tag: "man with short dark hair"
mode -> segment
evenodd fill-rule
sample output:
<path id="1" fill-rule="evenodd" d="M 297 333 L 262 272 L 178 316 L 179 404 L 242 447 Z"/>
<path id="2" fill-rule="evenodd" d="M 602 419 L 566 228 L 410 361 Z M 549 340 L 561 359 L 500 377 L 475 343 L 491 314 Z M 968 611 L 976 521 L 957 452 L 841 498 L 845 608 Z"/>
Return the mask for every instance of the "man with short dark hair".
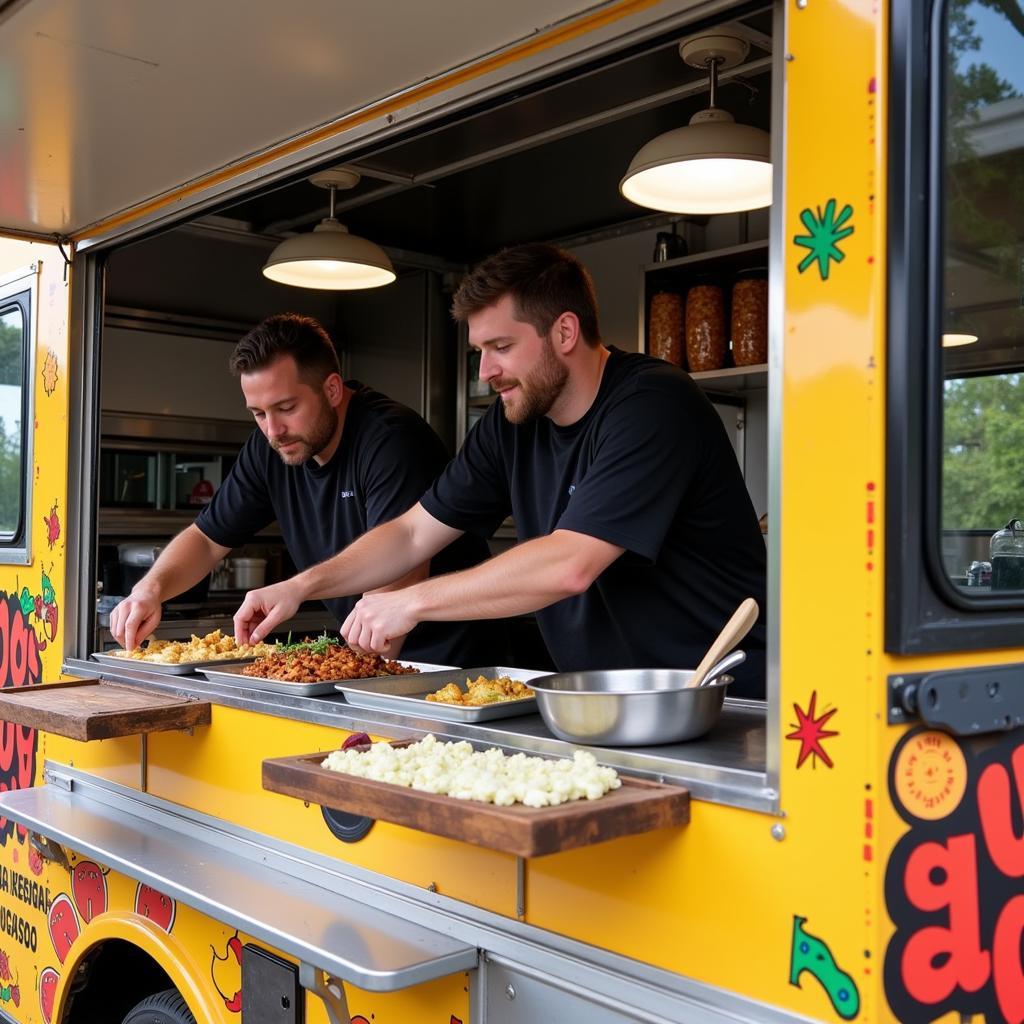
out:
<path id="1" fill-rule="evenodd" d="M 418 414 L 356 381 L 343 381 L 334 345 L 320 323 L 308 317 L 286 314 L 268 318 L 240 340 L 229 359 L 259 429 L 250 436 L 226 479 L 196 520 L 169 544 L 153 567 L 111 614 L 111 632 L 129 650 L 148 636 L 159 624 L 162 602 L 194 585 L 231 551 L 277 519 L 290 556 L 300 570 L 315 565 L 351 544 L 363 533 L 406 512 L 443 467 L 447 457 L 441 440 Z M 471 664 L 493 660 L 494 650 L 479 623 L 424 623 L 401 645 L 404 658 L 439 664 Z M 429 572 L 450 572 L 475 565 L 488 555 L 485 541 L 467 535 L 374 585 L 388 590 L 426 579 Z M 323 601 L 341 624 L 349 614 L 357 599 L 356 595 Z"/>
<path id="2" fill-rule="evenodd" d="M 486 537 L 511 512 L 520 542 L 516 547 L 467 571 L 424 581 L 397 593 L 365 594 L 341 628 L 351 645 L 381 653 L 417 622 L 469 618 L 493 618 L 535 611 L 550 653 L 561 670 L 643 667 L 693 667 L 744 597 L 764 602 L 766 552 L 757 519 L 721 419 L 688 375 L 664 362 L 603 346 L 590 276 L 574 257 L 550 246 L 530 245 L 504 250 L 472 271 L 455 296 L 453 315 L 468 324 L 470 345 L 481 352 L 480 376 L 499 396 L 444 472 L 405 515 L 371 532 L 327 562 L 280 584 L 250 593 L 234 619 L 238 637 L 259 640 L 307 597 L 366 591 L 467 532 Z M 734 694 L 764 696 L 764 620 L 743 642 L 749 661 L 736 675 Z"/>

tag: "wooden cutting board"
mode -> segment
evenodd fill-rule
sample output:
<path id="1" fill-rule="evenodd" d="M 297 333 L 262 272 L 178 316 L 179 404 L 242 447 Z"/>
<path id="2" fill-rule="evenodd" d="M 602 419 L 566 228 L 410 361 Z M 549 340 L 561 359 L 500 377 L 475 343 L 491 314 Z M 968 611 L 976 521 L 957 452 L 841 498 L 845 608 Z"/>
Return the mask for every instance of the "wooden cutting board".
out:
<path id="1" fill-rule="evenodd" d="M 657 829 L 685 825 L 689 819 L 689 792 L 684 788 L 621 776 L 622 786 L 595 800 L 579 800 L 553 807 L 531 808 L 519 804 L 507 807 L 438 795 L 331 771 L 320 767 L 327 752 L 264 760 L 262 776 L 263 788 L 314 803 L 525 857 L 536 857 Z"/>
<path id="2" fill-rule="evenodd" d="M 208 703 L 151 690 L 93 679 L 85 679 L 22 687 L 0 689 L 0 720 L 83 741 L 187 728 L 211 723 L 211 707 Z"/>

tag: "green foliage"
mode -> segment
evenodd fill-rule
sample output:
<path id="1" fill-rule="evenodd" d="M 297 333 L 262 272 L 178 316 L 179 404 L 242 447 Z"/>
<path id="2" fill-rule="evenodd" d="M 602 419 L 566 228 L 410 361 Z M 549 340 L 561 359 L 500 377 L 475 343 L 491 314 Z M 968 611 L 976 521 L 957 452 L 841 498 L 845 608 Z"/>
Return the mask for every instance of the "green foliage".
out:
<path id="1" fill-rule="evenodd" d="M 0 417 L 0 533 L 11 533 L 17 525 L 21 502 L 22 473 L 21 460 L 21 440 L 19 431 L 7 432 L 4 420 Z"/>
<path id="2" fill-rule="evenodd" d="M 23 334 L 20 315 L 17 324 L 13 324 L 4 319 L 0 319 L 0 385 L 14 385 L 19 386 L 23 384 Z"/>
<path id="3" fill-rule="evenodd" d="M 946 103 L 945 229 L 948 269 L 946 286 L 948 295 L 957 291 L 957 259 L 986 263 L 995 282 L 1001 278 L 1010 294 L 1015 291 L 1019 247 L 1024 229 L 1024 162 L 1019 151 L 978 156 L 971 143 L 972 134 L 986 107 L 1018 95 L 1013 86 L 982 60 L 985 44 L 968 12 L 975 0 L 954 0 L 948 7 L 948 47 Z M 1024 373 L 1012 372 L 946 381 L 944 393 L 942 524 L 948 530 L 997 530 L 1013 517 L 1024 517 Z M 1004 315 L 986 321 L 986 341 L 1012 347 L 1022 346 L 1020 314 L 1008 308 Z M 1024 60 L 1024 17 L 1018 0 L 976 0 L 978 4 L 1003 14 L 1006 32 L 1013 36 Z M 965 320 L 958 329 L 981 334 Z"/>
<path id="4" fill-rule="evenodd" d="M 1024 517 L 1024 373 L 950 380 L 945 385 L 943 475 L 943 529 L 974 529 L 997 530 L 1012 517 Z"/>

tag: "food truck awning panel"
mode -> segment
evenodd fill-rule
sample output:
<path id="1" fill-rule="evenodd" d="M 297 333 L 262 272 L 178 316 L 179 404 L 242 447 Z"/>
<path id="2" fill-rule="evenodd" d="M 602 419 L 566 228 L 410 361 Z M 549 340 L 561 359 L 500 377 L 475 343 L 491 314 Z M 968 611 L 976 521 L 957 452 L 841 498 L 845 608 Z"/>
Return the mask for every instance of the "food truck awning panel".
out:
<path id="1" fill-rule="evenodd" d="M 334 893 L 256 858 L 241 841 L 228 845 L 212 830 L 207 840 L 177 825 L 172 814 L 152 808 L 145 819 L 120 806 L 102 802 L 74 788 L 67 790 L 52 784 L 0 795 L 0 813 L 28 829 L 114 869 L 325 972 L 368 991 L 393 991 L 476 968 L 478 949 L 440 933 L 359 902 L 350 894 Z"/>
<path id="2" fill-rule="evenodd" d="M 179 0 L 172 4 L 140 4 L 127 0 L 25 0 L 0 4 L 0 229 L 71 235 L 133 207 L 445 73 L 478 62 L 595 8 L 589 0 L 521 0 L 513 5 L 480 4 L 471 0 L 445 0 L 442 17 L 437 6 L 410 0 L 341 4 L 333 0 L 309 0 L 299 5 L 267 0 L 211 4 L 198 0 Z"/>

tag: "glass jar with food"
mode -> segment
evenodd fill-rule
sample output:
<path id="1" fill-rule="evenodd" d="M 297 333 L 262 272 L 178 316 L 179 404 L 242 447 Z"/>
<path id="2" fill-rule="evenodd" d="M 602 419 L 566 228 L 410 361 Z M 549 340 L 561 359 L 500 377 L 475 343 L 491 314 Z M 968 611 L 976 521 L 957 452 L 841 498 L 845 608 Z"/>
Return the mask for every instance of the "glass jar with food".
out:
<path id="1" fill-rule="evenodd" d="M 766 272 L 762 269 L 742 272 L 732 287 L 731 308 L 731 329 L 733 360 L 736 366 L 746 366 L 767 363 L 768 285 Z"/>
<path id="2" fill-rule="evenodd" d="M 720 369 L 726 364 L 727 344 L 724 290 L 716 283 L 703 282 L 694 285 L 687 293 L 685 315 L 686 355 L 691 373 Z"/>
<path id="3" fill-rule="evenodd" d="M 1024 524 L 1018 519 L 1011 519 L 1004 528 L 996 532 L 992 537 L 990 543 L 990 550 L 992 570 L 991 585 L 993 590 L 1024 590 Z"/>
<path id="4" fill-rule="evenodd" d="M 681 296 L 672 292 L 659 292 L 651 297 L 649 316 L 648 343 L 648 351 L 650 355 L 681 367 L 685 365 L 684 352 L 684 308 Z"/>

